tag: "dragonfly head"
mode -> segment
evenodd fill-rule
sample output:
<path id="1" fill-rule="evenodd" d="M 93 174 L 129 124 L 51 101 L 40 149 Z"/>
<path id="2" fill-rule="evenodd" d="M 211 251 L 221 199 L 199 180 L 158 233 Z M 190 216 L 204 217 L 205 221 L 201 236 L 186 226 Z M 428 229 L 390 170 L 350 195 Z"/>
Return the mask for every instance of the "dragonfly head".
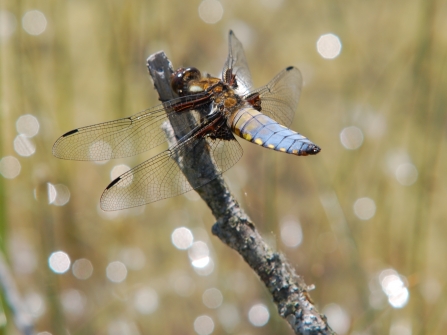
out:
<path id="1" fill-rule="evenodd" d="M 190 81 L 195 80 L 200 80 L 201 76 L 200 72 L 197 68 L 193 67 L 187 68 L 180 68 L 175 71 L 171 77 L 171 88 L 180 96 L 190 94 L 188 90 L 188 85 Z"/>

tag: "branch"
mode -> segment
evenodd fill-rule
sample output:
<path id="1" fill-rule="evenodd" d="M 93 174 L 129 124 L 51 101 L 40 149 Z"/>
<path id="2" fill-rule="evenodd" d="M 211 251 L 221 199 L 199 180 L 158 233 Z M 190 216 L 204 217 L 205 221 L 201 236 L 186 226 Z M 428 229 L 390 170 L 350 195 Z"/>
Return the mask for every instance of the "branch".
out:
<path id="1" fill-rule="evenodd" d="M 293 268 L 289 265 L 282 254 L 273 251 L 263 240 L 250 219 L 240 207 L 225 184 L 222 178 L 220 174 L 216 179 L 196 190 L 209 207 L 217 221 L 212 228 L 212 232 L 224 243 L 239 253 L 260 278 L 272 295 L 280 316 L 286 319 L 296 334 L 309 335 L 318 335 L 335 334 L 328 325 L 326 318 L 317 311 L 308 293 L 308 288 L 301 276 L 296 275 Z M 170 78 L 173 71 L 172 64 L 163 52 L 159 52 L 150 56 L 147 61 L 148 69 L 160 98 L 162 102 L 167 101 L 175 97 L 170 85 Z M 195 122 L 193 118 L 185 113 L 182 125 L 189 124 L 191 128 L 185 129 L 184 133 L 180 133 L 176 124 L 164 125 L 164 128 L 171 145 L 175 143 L 175 138 L 180 138 L 187 134 L 192 128 Z M 197 157 L 197 167 L 206 171 L 216 171 L 210 157 L 202 152 Z M 190 180 L 194 176 L 185 169 L 184 172 L 186 178 Z"/>

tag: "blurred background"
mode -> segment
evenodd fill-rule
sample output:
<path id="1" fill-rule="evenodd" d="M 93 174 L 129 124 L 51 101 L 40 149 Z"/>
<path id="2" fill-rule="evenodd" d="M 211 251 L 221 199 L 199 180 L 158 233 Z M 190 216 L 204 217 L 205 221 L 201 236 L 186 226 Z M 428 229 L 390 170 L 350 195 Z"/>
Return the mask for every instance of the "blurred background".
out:
<path id="1" fill-rule="evenodd" d="M 51 155 L 54 140 L 70 129 L 132 115 L 159 103 L 146 68 L 146 57 L 163 49 L 176 67 L 193 66 L 218 77 L 227 56 L 228 30 L 232 28 L 244 46 L 255 86 L 262 86 L 287 65 L 296 65 L 303 72 L 304 88 L 292 127 L 323 148 L 316 157 L 289 156 L 240 141 L 245 155 L 225 176 L 230 188 L 272 248 L 283 252 L 308 285 L 316 286 L 310 296 L 339 334 L 372 335 L 444 334 L 447 323 L 447 252 L 446 159 L 447 51 L 447 2 L 434 0 L 360 1 L 294 1 L 290 0 L 234 1 L 177 1 L 3 0 L 0 5 L 0 249 L 37 334 L 130 334 L 293 334 L 287 323 L 278 316 L 267 290 L 238 255 L 210 234 L 214 218 L 195 192 L 130 210 L 105 213 L 99 209 L 99 197 L 112 177 L 162 151 L 161 147 L 136 157 L 103 163 L 62 161 Z M 18 334 L 9 302 L 2 291 L 0 306 L 0 334 Z"/>

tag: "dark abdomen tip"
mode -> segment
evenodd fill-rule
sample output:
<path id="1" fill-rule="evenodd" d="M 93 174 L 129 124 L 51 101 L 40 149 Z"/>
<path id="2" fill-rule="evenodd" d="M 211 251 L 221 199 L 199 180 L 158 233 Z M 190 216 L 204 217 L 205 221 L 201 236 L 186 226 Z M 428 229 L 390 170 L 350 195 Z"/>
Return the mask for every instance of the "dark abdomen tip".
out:
<path id="1" fill-rule="evenodd" d="M 313 144 L 309 146 L 306 150 L 307 153 L 311 155 L 313 155 L 318 154 L 321 150 L 322 149 L 318 146 L 314 144 Z"/>

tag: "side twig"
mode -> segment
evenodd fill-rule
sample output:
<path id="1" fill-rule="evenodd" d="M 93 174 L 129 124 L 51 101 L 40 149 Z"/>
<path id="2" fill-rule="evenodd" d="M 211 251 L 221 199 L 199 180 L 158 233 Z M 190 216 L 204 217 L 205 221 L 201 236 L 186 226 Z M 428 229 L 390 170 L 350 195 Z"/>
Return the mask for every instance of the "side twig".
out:
<path id="1" fill-rule="evenodd" d="M 212 231 L 220 240 L 239 253 L 260 278 L 272 295 L 280 316 L 286 319 L 296 334 L 308 335 L 327 334 L 335 334 L 328 325 L 325 316 L 319 313 L 312 302 L 308 293 L 308 288 L 301 276 L 295 274 L 294 270 L 287 262 L 282 254 L 273 251 L 264 241 L 256 229 L 254 224 L 241 208 L 225 184 L 222 177 L 218 175 L 216 179 L 196 190 L 210 208 L 217 221 L 212 227 Z M 160 98 L 162 102 L 167 101 L 175 97 L 170 85 L 170 78 L 173 72 L 172 64 L 163 52 L 159 52 L 150 56 L 147 61 L 148 69 Z M 185 115 L 181 123 L 185 133 L 180 133 L 176 124 L 172 123 L 172 129 L 165 125 L 165 132 L 173 132 L 175 136 L 168 136 L 171 142 L 184 136 L 194 125 L 194 119 Z M 209 171 L 215 170 L 210 158 L 202 154 L 196 157 L 202 161 L 196 163 L 199 167 Z M 184 174 L 188 180 L 193 177 L 188 175 L 188 170 L 183 170 Z M 186 130 L 183 124 L 188 124 L 192 127 Z"/>

